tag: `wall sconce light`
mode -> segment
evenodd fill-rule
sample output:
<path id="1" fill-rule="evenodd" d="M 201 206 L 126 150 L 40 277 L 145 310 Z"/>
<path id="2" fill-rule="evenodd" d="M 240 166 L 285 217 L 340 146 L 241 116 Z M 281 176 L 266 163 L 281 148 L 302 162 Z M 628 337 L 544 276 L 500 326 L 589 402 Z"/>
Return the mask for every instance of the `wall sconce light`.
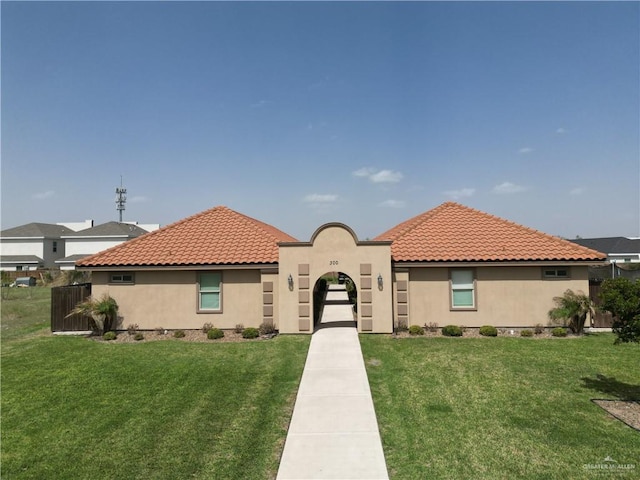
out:
<path id="1" fill-rule="evenodd" d="M 383 288 L 383 279 L 380 273 L 377 278 L 378 286 L 379 290 L 382 290 Z"/>
<path id="2" fill-rule="evenodd" d="M 288 282 L 289 290 L 293 291 L 293 278 L 291 274 L 289 274 L 288 278 Z"/>

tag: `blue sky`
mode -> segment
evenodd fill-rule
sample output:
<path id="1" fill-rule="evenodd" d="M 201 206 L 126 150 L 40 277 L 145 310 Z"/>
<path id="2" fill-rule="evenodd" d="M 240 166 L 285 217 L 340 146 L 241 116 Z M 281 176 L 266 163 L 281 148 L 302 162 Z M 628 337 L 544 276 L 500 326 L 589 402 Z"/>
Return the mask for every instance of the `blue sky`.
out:
<path id="1" fill-rule="evenodd" d="M 78 221 L 91 218 L 100 223 L 118 219 L 114 192 L 122 176 L 129 195 L 124 220 L 166 224 L 217 205 L 224 205 L 277 227 L 304 241 L 317 227 L 332 220 L 349 224 L 361 239 L 371 238 L 402 221 L 450 199 L 552 234 L 567 237 L 640 236 L 640 4 L 636 2 L 462 2 L 356 3 L 82 2 L 60 3 L 2 2 L 2 229 L 30 222 Z"/>

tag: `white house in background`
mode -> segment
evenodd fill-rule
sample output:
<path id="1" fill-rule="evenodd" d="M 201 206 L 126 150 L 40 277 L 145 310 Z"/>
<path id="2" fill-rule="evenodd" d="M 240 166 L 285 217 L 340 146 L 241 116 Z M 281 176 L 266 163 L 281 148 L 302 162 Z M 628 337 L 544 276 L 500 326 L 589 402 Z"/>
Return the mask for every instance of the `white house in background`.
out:
<path id="1" fill-rule="evenodd" d="M 135 222 L 120 223 L 116 222 L 110 222 L 94 227 L 94 221 L 90 219 L 81 222 L 61 222 L 53 224 L 35 222 L 0 231 L 0 270 L 7 271 L 25 271 L 49 268 L 74 269 L 76 260 L 111 247 L 159 228 L 160 224 L 139 224 Z"/>
<path id="2" fill-rule="evenodd" d="M 594 268 L 590 269 L 590 278 L 593 280 L 601 280 L 607 278 L 614 278 L 622 276 L 629 278 L 640 278 L 638 271 L 638 267 L 640 263 L 640 238 L 616 237 L 602 237 L 598 238 L 582 238 L 570 240 L 579 245 L 606 253 L 607 255 L 608 266 L 597 269 Z"/>
<path id="3" fill-rule="evenodd" d="M 0 269 L 7 271 L 20 271 L 35 270 L 39 268 L 55 268 L 55 261 L 66 256 L 65 243 L 61 236 L 73 233 L 71 229 L 62 225 L 42 223 L 31 223 L 24 225 L 0 231 Z"/>
<path id="4" fill-rule="evenodd" d="M 89 228 L 76 232 L 72 232 L 62 236 L 65 246 L 66 256 L 55 261 L 55 264 L 62 270 L 71 270 L 75 269 L 75 262 L 90 255 L 94 254 L 112 247 L 129 240 L 148 233 L 149 231 L 134 223 L 121 223 L 113 221 Z M 151 225 L 145 225 L 152 229 L 158 229 L 159 225 L 149 224 Z"/>

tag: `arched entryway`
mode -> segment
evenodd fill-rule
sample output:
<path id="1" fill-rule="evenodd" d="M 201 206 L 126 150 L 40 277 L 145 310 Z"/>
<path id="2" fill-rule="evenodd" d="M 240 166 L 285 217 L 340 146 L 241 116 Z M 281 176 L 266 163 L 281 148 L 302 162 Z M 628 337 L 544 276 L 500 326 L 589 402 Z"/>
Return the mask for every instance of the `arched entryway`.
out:
<path id="1" fill-rule="evenodd" d="M 347 274 L 343 272 L 326 272 L 314 284 L 312 300 L 313 319 L 314 331 L 321 328 L 344 326 L 357 327 L 357 286 L 353 279 Z"/>
<path id="2" fill-rule="evenodd" d="M 341 223 L 330 223 L 319 227 L 308 242 L 284 242 L 279 244 L 278 285 L 278 320 L 280 333 L 312 333 L 316 324 L 314 313 L 314 290 L 319 279 L 328 274 L 337 274 L 340 286 L 340 273 L 349 278 L 357 294 L 354 298 L 357 315 L 357 328 L 359 332 L 391 333 L 393 329 L 392 288 L 390 241 L 359 241 L 352 229 Z"/>

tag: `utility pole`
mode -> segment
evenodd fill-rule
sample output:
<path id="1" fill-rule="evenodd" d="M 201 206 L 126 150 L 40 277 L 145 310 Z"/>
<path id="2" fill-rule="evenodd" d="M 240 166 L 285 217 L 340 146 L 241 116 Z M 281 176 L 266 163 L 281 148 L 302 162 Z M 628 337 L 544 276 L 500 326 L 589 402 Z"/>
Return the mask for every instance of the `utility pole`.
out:
<path id="1" fill-rule="evenodd" d="M 121 184 L 119 188 L 116 188 L 116 208 L 119 213 L 119 222 L 122 223 L 123 217 L 123 211 L 125 210 L 126 196 L 126 192 L 127 194 L 126 188 L 123 188 L 122 183 L 122 174 L 121 176 Z"/>

